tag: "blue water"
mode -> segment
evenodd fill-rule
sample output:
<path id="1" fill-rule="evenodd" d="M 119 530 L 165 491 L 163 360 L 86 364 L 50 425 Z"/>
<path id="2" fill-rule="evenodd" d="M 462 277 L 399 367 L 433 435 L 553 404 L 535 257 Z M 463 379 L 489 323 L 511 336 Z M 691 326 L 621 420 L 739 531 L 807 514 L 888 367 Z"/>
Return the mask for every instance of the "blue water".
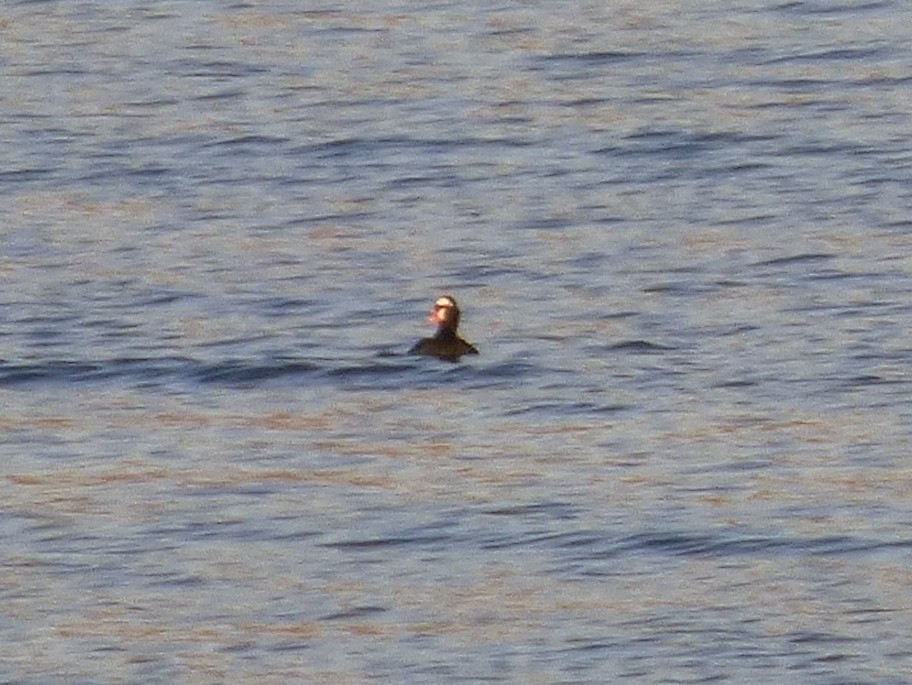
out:
<path id="1" fill-rule="evenodd" d="M 908 332 L 912 326 L 912 148 L 910 8 L 900 2 L 744 2 L 369 3 L 10 2 L 0 12 L 0 232 L 0 535 L 0 682 L 20 685 L 91 683 L 736 683 L 895 684 L 911 682 L 912 440 Z M 482 351 L 458 364 L 408 356 L 434 299 L 446 291 L 460 300 L 463 335 Z"/>

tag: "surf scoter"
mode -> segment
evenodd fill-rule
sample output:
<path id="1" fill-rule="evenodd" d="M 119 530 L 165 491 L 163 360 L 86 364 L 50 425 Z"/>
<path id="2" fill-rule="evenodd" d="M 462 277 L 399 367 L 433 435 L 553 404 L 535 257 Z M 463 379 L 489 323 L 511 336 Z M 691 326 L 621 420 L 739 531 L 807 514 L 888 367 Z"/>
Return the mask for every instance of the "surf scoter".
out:
<path id="1" fill-rule="evenodd" d="M 428 320 L 438 326 L 434 337 L 423 338 L 411 348 L 410 353 L 436 357 L 443 360 L 455 362 L 463 355 L 470 354 L 479 355 L 478 349 L 458 336 L 457 330 L 460 318 L 460 311 L 454 297 L 445 294 L 436 300 Z"/>

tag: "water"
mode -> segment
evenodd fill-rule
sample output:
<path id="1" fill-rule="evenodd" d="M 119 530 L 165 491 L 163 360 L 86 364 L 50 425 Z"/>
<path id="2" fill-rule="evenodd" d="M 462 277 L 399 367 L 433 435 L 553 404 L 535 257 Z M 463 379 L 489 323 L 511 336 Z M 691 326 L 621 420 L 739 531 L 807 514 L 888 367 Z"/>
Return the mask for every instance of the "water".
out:
<path id="1" fill-rule="evenodd" d="M 912 662 L 909 363 L 912 277 L 909 8 L 901 2 L 744 2 L 422 3 L 10 2 L 0 13 L 2 296 L 0 300 L 1 498 L 0 681 L 7 683 L 771 683 L 907 683 Z M 460 299 L 466 336 L 483 354 L 457 365 L 407 357 L 433 299 L 446 290 Z"/>

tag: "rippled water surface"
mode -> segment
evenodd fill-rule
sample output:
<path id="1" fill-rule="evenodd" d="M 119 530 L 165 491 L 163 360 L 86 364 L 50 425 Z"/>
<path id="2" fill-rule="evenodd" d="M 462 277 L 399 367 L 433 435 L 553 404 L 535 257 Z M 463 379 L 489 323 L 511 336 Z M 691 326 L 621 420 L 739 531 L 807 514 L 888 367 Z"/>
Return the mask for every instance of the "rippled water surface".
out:
<path id="1" fill-rule="evenodd" d="M 60 2 L 13 0 L 0 9 L 0 232 L 0 535 L 0 682 L 20 685 L 91 683 L 736 683 L 895 684 L 912 682 L 912 419 L 909 366 L 912 361 L 912 90 L 911 5 L 895 1 L 585 2 Z M 482 353 L 457 365 L 407 356 L 433 300 L 444 291 L 459 298 L 464 334 Z"/>

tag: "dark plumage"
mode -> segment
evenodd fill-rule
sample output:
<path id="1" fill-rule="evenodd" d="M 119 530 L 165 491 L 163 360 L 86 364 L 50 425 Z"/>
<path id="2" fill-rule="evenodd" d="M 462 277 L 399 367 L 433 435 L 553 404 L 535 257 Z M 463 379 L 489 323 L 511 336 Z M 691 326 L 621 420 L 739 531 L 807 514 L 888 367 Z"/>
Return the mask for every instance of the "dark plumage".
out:
<path id="1" fill-rule="evenodd" d="M 460 318 L 460 311 L 454 298 L 448 295 L 444 295 L 436 300 L 428 320 L 438 326 L 434 337 L 423 338 L 411 348 L 410 354 L 416 354 L 436 357 L 446 361 L 457 362 L 461 356 L 468 354 L 479 354 L 478 350 L 471 344 L 459 337 L 457 330 Z"/>

